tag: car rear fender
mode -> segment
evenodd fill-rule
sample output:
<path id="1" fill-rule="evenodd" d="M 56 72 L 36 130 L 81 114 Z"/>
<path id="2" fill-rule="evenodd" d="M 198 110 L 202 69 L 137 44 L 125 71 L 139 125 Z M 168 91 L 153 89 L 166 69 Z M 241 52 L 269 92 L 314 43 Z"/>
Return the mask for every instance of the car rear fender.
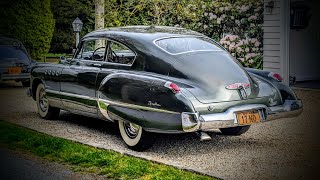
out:
<path id="1" fill-rule="evenodd" d="M 100 113 L 106 118 L 113 121 L 118 120 L 126 120 L 139 125 L 150 131 L 160 131 L 164 130 L 169 132 L 178 130 L 181 130 L 181 112 L 195 112 L 191 103 L 181 92 L 174 92 L 169 88 L 164 85 L 170 81 L 161 78 L 140 74 L 118 73 L 112 73 L 102 80 L 97 92 L 97 97 Z"/>
<path id="2" fill-rule="evenodd" d="M 287 85 L 281 81 L 279 81 L 269 75 L 273 72 L 261 70 L 249 68 L 246 68 L 247 72 L 252 76 L 258 77 L 259 78 L 272 85 L 277 89 L 281 96 L 283 102 L 286 100 L 298 100 L 298 99 L 293 90 Z"/>

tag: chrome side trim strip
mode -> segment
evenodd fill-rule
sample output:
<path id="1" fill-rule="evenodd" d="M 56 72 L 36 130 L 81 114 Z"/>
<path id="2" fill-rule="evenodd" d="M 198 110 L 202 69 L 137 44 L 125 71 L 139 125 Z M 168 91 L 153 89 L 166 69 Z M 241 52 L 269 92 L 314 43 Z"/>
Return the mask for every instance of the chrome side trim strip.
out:
<path id="1" fill-rule="evenodd" d="M 82 111 L 88 113 L 97 114 L 97 102 L 96 98 L 91 97 L 87 96 L 69 93 L 65 92 L 61 92 L 47 89 L 46 91 L 48 96 L 49 102 L 52 106 L 57 107 L 64 109 Z M 71 98 L 66 98 L 69 97 Z"/>
<path id="2" fill-rule="evenodd" d="M 158 112 L 174 114 L 181 114 L 178 112 L 171 111 L 160 109 L 149 107 L 138 105 L 125 103 L 119 102 L 115 102 L 107 100 L 102 99 L 98 99 L 99 103 L 103 103 L 108 105 L 112 105 L 126 107 L 132 109 L 136 109 L 148 111 Z"/>
<path id="3" fill-rule="evenodd" d="M 98 98 L 87 97 L 89 96 L 87 96 L 74 94 L 65 92 L 61 92 L 47 89 L 46 91 L 49 93 L 60 95 L 68 96 L 73 97 L 89 100 L 94 101 L 96 101 L 101 114 L 107 119 L 112 121 L 112 120 L 109 115 L 107 110 L 108 106 L 112 105 L 130 108 L 131 109 L 137 109 L 141 110 L 157 112 L 175 114 L 181 114 L 178 112 L 170 111 L 162 109 L 158 109 L 156 108 L 138 105 L 125 103 L 120 102 L 116 102 L 99 98 L 100 97 L 98 94 Z M 104 81 L 109 79 L 107 78 Z M 68 103 L 71 103 L 69 100 Z"/>
<path id="4" fill-rule="evenodd" d="M 97 99 L 92 97 L 81 95 L 75 94 L 64 92 L 57 91 L 53 90 L 46 89 L 46 92 L 54 94 L 68 96 L 72 97 L 79 98 L 83 99 L 96 101 Z"/>
<path id="5" fill-rule="evenodd" d="M 48 96 L 48 100 L 50 105 L 51 106 L 59 108 L 63 108 L 62 102 L 59 98 L 51 97 Z"/>

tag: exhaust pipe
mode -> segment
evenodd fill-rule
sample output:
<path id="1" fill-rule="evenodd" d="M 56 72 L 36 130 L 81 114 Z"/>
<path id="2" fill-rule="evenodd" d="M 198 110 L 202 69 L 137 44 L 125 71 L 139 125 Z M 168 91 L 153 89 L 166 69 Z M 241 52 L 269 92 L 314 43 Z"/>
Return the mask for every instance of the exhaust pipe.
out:
<path id="1" fill-rule="evenodd" d="M 205 141 L 213 139 L 206 133 L 202 131 L 198 131 L 200 132 L 196 132 L 196 134 L 200 139 L 200 141 Z"/>

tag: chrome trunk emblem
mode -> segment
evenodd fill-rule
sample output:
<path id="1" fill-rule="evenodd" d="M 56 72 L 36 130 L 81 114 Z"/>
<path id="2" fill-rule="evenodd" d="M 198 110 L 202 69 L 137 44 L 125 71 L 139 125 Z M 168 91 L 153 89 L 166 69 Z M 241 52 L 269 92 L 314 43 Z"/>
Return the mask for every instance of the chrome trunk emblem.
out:
<path id="1" fill-rule="evenodd" d="M 241 99 L 247 99 L 247 93 L 245 88 L 243 86 L 240 90 L 239 88 L 239 92 Z"/>
<path id="2" fill-rule="evenodd" d="M 235 83 L 233 84 L 228 85 L 227 84 L 226 89 L 233 90 L 238 90 L 243 88 L 246 89 L 250 87 L 250 84 L 248 83 Z"/>
<path id="3" fill-rule="evenodd" d="M 233 84 L 228 85 L 227 84 L 226 89 L 233 90 L 238 90 L 239 94 L 242 100 L 243 99 L 247 99 L 248 97 L 246 89 L 250 87 L 250 84 L 248 83 L 235 83 Z"/>

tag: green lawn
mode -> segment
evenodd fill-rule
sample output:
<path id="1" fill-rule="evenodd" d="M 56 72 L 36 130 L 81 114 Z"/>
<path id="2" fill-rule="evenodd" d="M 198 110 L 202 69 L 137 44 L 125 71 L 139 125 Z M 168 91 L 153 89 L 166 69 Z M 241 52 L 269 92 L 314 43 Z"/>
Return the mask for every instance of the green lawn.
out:
<path id="1" fill-rule="evenodd" d="M 47 53 L 46 56 L 48 58 L 60 58 L 61 56 L 65 56 L 68 54 L 64 53 Z"/>
<path id="2" fill-rule="evenodd" d="M 60 57 L 63 56 L 66 58 L 71 58 L 72 56 L 71 54 L 61 53 L 47 53 L 44 61 L 46 62 L 53 63 L 58 63 L 60 61 Z"/>
<path id="3" fill-rule="evenodd" d="M 142 159 L 125 155 L 112 151 L 99 149 L 71 141 L 60 138 L 54 137 L 31 130 L 4 121 L 0 121 L 0 144 L 10 149 L 25 151 L 34 155 L 42 157 L 48 160 L 57 162 L 68 165 L 75 171 L 90 172 L 104 175 L 109 178 L 124 179 L 212 179 L 214 178 L 202 175 L 175 168 L 170 166 L 159 164 Z"/>

